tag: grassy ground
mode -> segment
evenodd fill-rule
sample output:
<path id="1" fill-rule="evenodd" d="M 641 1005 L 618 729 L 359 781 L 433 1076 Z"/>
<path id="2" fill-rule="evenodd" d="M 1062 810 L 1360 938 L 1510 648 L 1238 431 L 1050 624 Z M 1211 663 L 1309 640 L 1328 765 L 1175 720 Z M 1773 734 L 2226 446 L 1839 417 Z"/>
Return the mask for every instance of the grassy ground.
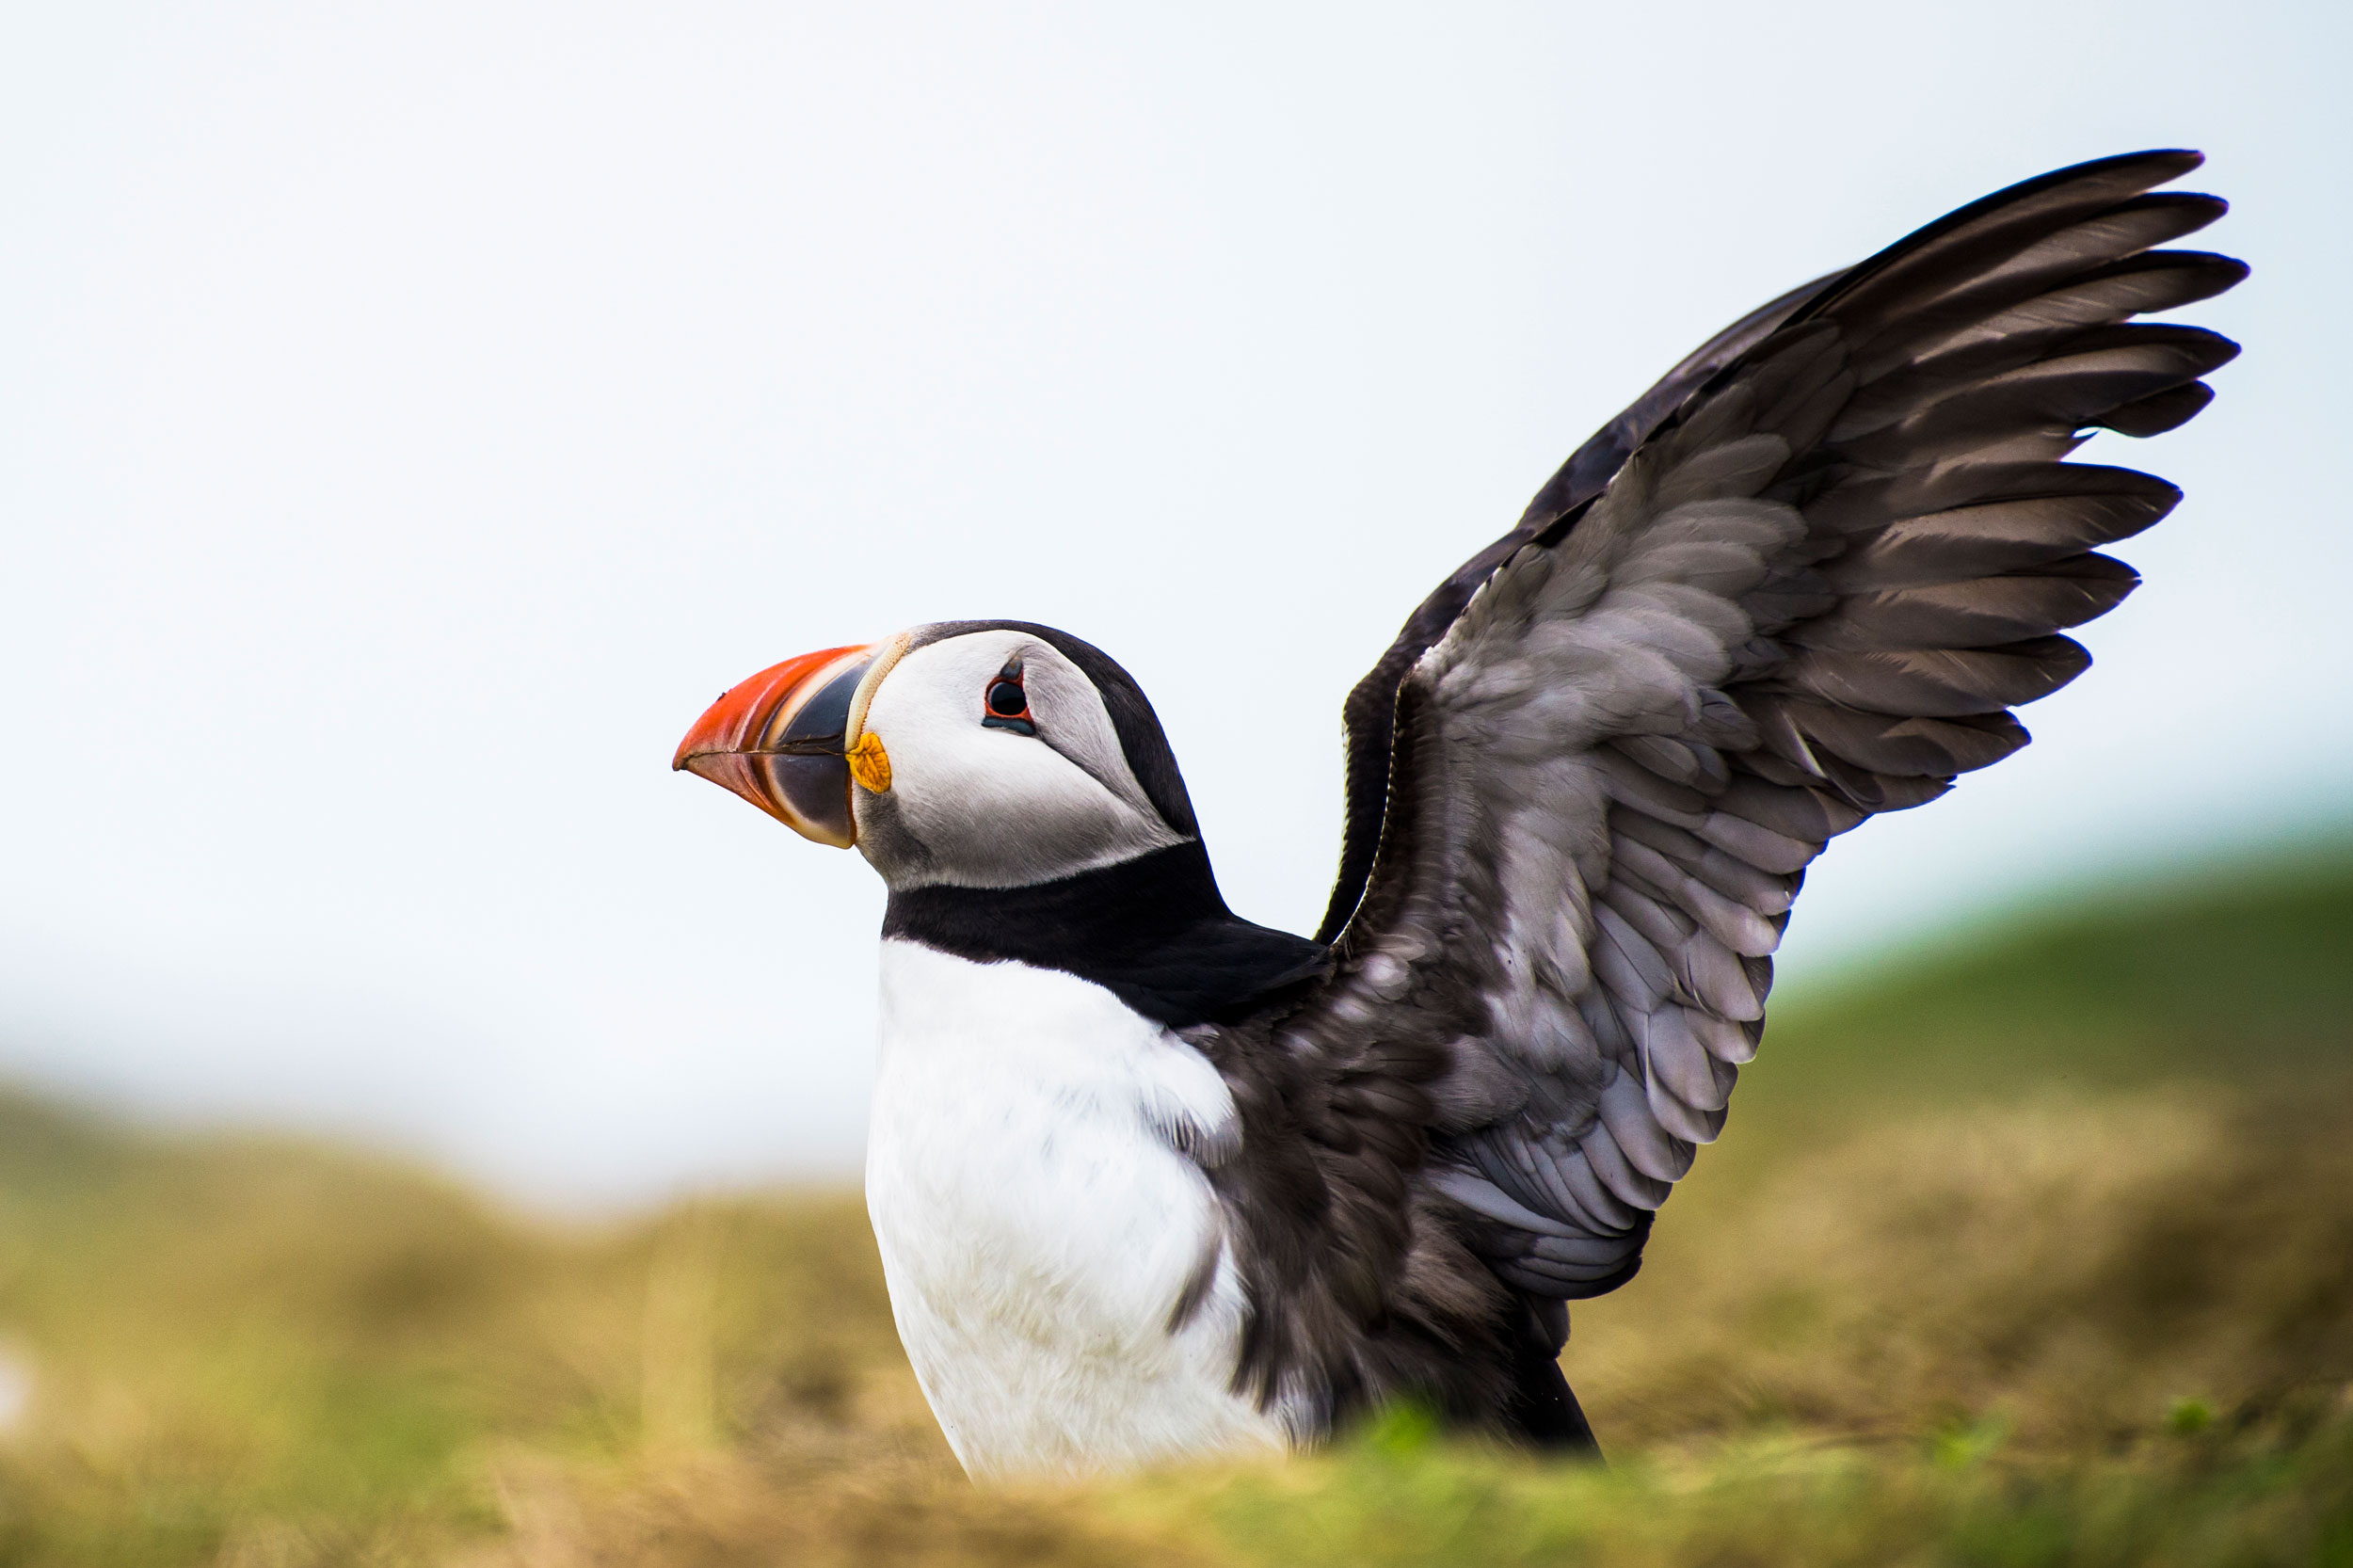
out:
<path id="1" fill-rule="evenodd" d="M 525 1224 L 414 1172 L 298 1143 L 146 1138 L 25 1099 L 0 1099 L 0 1368 L 33 1391 L 0 1447 L 0 1564 L 450 1564 L 499 1568 L 760 1563 L 1244 1564 L 2353 1564 L 2353 855 L 2313 854 L 2289 864 L 2024 917 L 1821 992 L 1781 1014 L 1731 1126 L 1664 1214 L 1644 1274 L 1618 1295 L 1578 1308 L 1567 1366 L 1615 1460 L 1608 1472 L 1566 1469 L 1444 1442 L 1402 1411 L 1314 1461 L 984 1496 L 961 1482 L 897 1351 L 863 1214 L 850 1192 L 708 1200 L 593 1234 Z"/>

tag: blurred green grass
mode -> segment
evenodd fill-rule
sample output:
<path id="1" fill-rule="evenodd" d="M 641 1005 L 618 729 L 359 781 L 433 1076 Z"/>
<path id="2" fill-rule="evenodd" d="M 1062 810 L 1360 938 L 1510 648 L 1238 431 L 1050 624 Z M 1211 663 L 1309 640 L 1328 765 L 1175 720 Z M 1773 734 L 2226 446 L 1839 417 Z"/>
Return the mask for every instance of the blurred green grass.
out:
<path id="1" fill-rule="evenodd" d="M 160 1137 L 25 1096 L 0 1096 L 0 1353 L 33 1391 L 0 1445 L 0 1565 L 1014 1563 L 1023 1564 L 2353 1564 L 2353 844 L 2329 845 L 2052 904 L 1851 970 L 1782 1006 L 1728 1129 L 1668 1208 L 1641 1277 L 1577 1312 L 1567 1366 L 1614 1459 L 1597 1473 L 1447 1442 L 1404 1410 L 1311 1460 L 981 1495 L 960 1480 L 897 1349 L 872 1246 L 855 1193 L 803 1192 L 699 1200 L 623 1224 L 568 1229 L 504 1213 L 466 1191 L 398 1164 L 296 1140 Z"/>
<path id="2" fill-rule="evenodd" d="M 2055 896 L 1849 964 L 1830 982 L 1777 1004 L 1771 1025 L 1774 1057 L 1742 1080 L 1743 1111 L 1770 1123 L 1788 1111 L 1832 1106 L 1854 1094 L 1909 1098 L 2000 1096 L 2033 1086 L 2129 1087 L 2163 1080 L 2203 1080 L 2256 1090 L 2293 1089 L 2301 1075 L 2344 1072 L 2353 1043 L 2353 840 L 2322 837 L 2223 864 L 2195 865 L 2169 877 Z"/>

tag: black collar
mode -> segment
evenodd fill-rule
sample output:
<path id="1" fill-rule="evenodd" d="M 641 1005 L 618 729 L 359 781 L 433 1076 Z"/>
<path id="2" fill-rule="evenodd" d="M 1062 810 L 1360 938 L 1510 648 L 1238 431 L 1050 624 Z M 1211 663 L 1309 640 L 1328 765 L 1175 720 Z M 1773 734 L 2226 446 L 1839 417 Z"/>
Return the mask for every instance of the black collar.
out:
<path id="1" fill-rule="evenodd" d="M 1013 961 L 1057 969 L 1103 985 L 1136 1012 L 1169 1027 L 1234 1022 L 1327 972 L 1327 951 L 1321 944 L 1241 920 L 1224 904 L 1203 846 L 1196 840 L 1053 882 L 1011 888 L 925 887 L 890 894 L 882 933 L 980 962 Z"/>

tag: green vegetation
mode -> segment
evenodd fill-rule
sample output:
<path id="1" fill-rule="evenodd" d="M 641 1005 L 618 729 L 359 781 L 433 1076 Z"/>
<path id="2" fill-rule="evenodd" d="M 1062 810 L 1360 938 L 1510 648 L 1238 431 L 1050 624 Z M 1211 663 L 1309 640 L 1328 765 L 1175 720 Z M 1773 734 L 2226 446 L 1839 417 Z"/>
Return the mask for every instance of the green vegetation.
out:
<path id="1" fill-rule="evenodd" d="M 2353 855 L 2337 850 L 2027 915 L 1793 1000 L 1743 1086 L 1732 1128 L 1671 1204 L 1637 1282 L 1578 1310 L 1567 1364 L 1615 1462 L 1592 1472 L 1448 1442 L 1401 1410 L 1315 1460 L 984 1496 L 960 1480 L 901 1358 L 856 1195 L 808 1193 L 696 1202 L 630 1224 L 569 1232 L 504 1216 L 466 1192 L 392 1164 L 295 1142 L 150 1137 L 25 1099 L 0 1098 L 0 1356 L 34 1391 L 0 1445 L 0 1565 L 464 1564 L 478 1568 L 754 1564 L 1668 1564 L 2353 1565 Z"/>
<path id="2" fill-rule="evenodd" d="M 1777 1114 L 1793 1102 L 1860 1094 L 1913 1098 L 2013 1096 L 2028 1086 L 2060 1084 L 2110 1089 L 2187 1079 L 2260 1091 L 2293 1089 L 2303 1076 L 2345 1071 L 2353 1021 L 2353 840 L 2323 840 L 2235 866 L 2206 867 L 2164 884 L 2121 886 L 2085 899 L 2047 902 L 1922 952 L 1891 954 L 1775 1010 L 1771 1058 L 1743 1082 L 1741 1113 Z"/>

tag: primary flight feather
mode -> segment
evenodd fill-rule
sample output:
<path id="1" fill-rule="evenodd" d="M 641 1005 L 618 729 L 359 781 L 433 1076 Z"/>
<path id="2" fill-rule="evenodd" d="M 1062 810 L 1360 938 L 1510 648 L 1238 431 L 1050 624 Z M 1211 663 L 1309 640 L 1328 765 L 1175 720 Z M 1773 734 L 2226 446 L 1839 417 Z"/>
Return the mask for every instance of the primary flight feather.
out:
<path id="1" fill-rule="evenodd" d="M 1966 206 L 1848 271 L 1788 293 L 1711 340 L 1576 453 L 1508 533 L 1438 587 L 1346 702 L 1348 812 L 1339 876 L 1315 940 L 1244 922 L 1221 899 L 1176 764 L 1143 692 L 1106 654 L 1062 631 L 1017 621 L 946 622 L 778 664 L 731 690 L 690 731 L 676 759 L 821 842 L 858 848 L 888 886 L 868 1197 L 902 1338 L 951 1445 L 975 1474 L 1071 1472 L 1311 1442 L 1382 1400 L 1417 1399 L 1457 1423 L 1544 1446 L 1592 1451 L 1593 1435 L 1558 1366 L 1570 1302 L 1624 1285 L 1673 1184 L 1723 1126 L 1737 1070 L 1758 1048 L 1774 951 L 1806 867 L 1830 839 L 1878 812 L 1920 805 L 2027 742 L 2010 709 L 2057 690 L 2089 663 L 2063 632 L 2112 609 L 2137 579 L 2102 548 L 2162 519 L 2179 492 L 2142 472 L 2063 460 L 2095 428 L 2153 436 L 2194 416 L 2236 345 L 2198 327 L 2132 322 L 2221 293 L 2246 274 L 2235 260 L 2168 246 L 2222 216 L 2217 199 L 2153 189 L 2198 166 L 2196 153 L 2155 151 L 2064 168 Z"/>

